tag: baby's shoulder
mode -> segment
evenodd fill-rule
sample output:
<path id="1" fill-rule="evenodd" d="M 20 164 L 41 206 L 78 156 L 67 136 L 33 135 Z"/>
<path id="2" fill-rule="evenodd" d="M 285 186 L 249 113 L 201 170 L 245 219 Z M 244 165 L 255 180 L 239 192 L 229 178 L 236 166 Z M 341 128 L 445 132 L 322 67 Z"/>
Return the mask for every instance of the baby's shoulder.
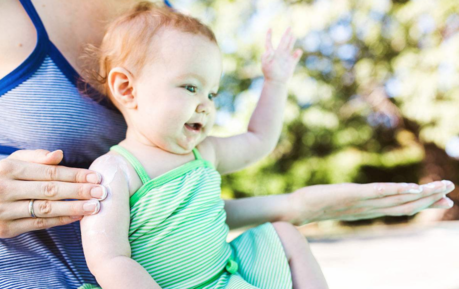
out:
<path id="1" fill-rule="evenodd" d="M 122 156 L 112 151 L 110 151 L 105 154 L 100 156 L 95 160 L 88 169 L 96 171 L 102 174 L 103 178 L 102 185 L 108 185 L 112 181 L 115 176 L 115 174 L 117 178 L 123 178 L 123 176 L 129 187 L 129 194 L 130 196 L 139 189 L 143 185 L 140 179 L 132 165 Z M 121 175 L 116 173 L 121 172 Z"/>
<path id="2" fill-rule="evenodd" d="M 207 137 L 207 138 L 197 145 L 196 148 L 199 152 L 201 156 L 203 159 L 208 161 L 211 163 L 215 166 L 216 166 L 216 160 L 215 151 L 213 146 L 210 140 L 211 140 L 211 137 Z"/>

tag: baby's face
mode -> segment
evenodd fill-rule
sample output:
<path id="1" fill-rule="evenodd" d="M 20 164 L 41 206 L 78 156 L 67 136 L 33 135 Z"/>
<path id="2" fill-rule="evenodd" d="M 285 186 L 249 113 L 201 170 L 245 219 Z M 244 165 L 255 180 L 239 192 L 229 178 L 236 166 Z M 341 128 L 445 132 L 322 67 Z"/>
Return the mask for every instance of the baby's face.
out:
<path id="1" fill-rule="evenodd" d="M 178 154 L 187 154 L 208 135 L 214 123 L 216 109 L 212 97 L 217 93 L 222 72 L 222 65 L 221 54 L 218 46 L 203 36 L 180 32 L 174 29 L 162 29 L 154 41 L 151 53 L 155 53 L 153 59 L 145 66 L 139 79 L 135 82 L 136 94 L 138 101 L 138 109 L 136 114 L 133 118 L 135 129 L 150 143 L 164 150 Z"/>

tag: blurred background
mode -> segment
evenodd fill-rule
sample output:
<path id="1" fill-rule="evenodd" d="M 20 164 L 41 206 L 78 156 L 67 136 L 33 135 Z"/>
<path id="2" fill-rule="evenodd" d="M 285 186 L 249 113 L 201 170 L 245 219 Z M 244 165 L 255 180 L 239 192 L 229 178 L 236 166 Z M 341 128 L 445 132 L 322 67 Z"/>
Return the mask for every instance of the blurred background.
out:
<path id="1" fill-rule="evenodd" d="M 260 58 L 264 50 L 266 30 L 273 27 L 273 43 L 275 47 L 286 28 L 290 26 L 298 39 L 296 46 L 303 49 L 304 53 L 291 82 L 283 132 L 276 149 L 269 157 L 242 171 L 223 177 L 223 198 L 235 198 L 291 192 L 303 186 L 348 182 L 362 183 L 377 182 L 407 182 L 424 183 L 447 178 L 459 186 L 459 0 L 414 1 L 376 0 L 321 0 L 311 1 L 247 0 L 231 1 L 177 0 L 169 2 L 179 11 L 195 16 L 213 29 L 224 55 L 224 74 L 217 100 L 218 112 L 214 135 L 225 136 L 244 132 L 259 96 L 263 81 Z M 450 210 L 428 210 L 412 217 L 389 217 L 353 222 L 328 221 L 305 226 L 300 229 L 309 240 L 332 288 L 459 288 L 459 263 L 453 257 L 459 255 L 459 224 L 453 220 L 459 220 L 459 194 L 457 190 L 448 195 L 457 204 Z M 436 252 L 428 255 L 427 247 Z"/>

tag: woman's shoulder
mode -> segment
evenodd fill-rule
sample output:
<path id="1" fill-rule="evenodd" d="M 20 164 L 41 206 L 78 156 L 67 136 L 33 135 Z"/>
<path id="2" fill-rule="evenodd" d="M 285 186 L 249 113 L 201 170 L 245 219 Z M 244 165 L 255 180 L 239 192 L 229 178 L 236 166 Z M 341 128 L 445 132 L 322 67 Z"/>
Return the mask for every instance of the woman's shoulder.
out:
<path id="1" fill-rule="evenodd" d="M 22 7 L 19 1 L 13 0 L 0 0 L 0 29 L 3 33 L 0 33 L 0 40 L 2 44 L 0 46 L 0 79 L 2 78 L 12 71 L 23 62 L 34 49 L 36 42 L 36 38 L 35 29 L 27 14 Z"/>
<path id="2" fill-rule="evenodd" d="M 89 169 L 99 172 L 103 176 L 102 185 L 108 185 L 112 182 L 115 177 L 120 178 L 124 178 L 129 188 L 129 195 L 132 196 L 142 185 L 142 183 L 134 168 L 124 157 L 114 151 L 110 151 L 105 154 L 100 156 L 94 160 Z"/>
<path id="3" fill-rule="evenodd" d="M 74 0 L 70 1 L 50 0 L 32 0 L 33 9 L 37 11 L 40 20 L 44 26 L 49 38 L 75 69 L 80 73 L 82 69 L 78 60 L 85 46 L 90 43 L 95 45 L 99 45 L 104 34 L 106 24 L 141 0 L 127 0 L 123 1 L 115 0 L 86 1 Z M 7 75 L 22 63 L 34 50 L 37 40 L 36 28 L 20 2 L 16 0 L 0 0 L 0 42 L 0 79 Z M 69 33 L 73 37 L 68 37 Z"/>

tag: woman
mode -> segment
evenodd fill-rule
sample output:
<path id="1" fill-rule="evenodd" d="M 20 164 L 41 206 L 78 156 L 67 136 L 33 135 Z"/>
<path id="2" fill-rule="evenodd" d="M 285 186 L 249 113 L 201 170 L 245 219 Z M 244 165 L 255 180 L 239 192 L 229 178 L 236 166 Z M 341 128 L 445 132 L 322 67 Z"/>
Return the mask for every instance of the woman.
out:
<path id="1" fill-rule="evenodd" d="M 1 0 L 0 5 L 0 31 L 5 31 L 0 36 L 0 168 L 0 288 L 73 288 L 85 283 L 97 284 L 86 266 L 82 250 L 78 220 L 84 215 L 97 213 L 106 194 L 104 188 L 98 185 L 101 180 L 95 173 L 84 169 L 98 156 L 108 151 L 109 147 L 124 138 L 126 127 L 122 115 L 107 103 L 97 103 L 97 93 L 88 89 L 94 100 L 77 92 L 77 79 L 83 70 L 78 60 L 88 43 L 99 45 L 105 24 L 133 5 L 137 0 L 122 1 L 112 0 L 89 1 L 29 0 Z M 314 186 L 301 189 L 289 194 L 226 201 L 227 223 L 231 229 L 268 222 L 287 221 L 299 225 L 314 221 L 330 219 L 354 220 L 389 215 L 413 214 L 425 208 L 446 208 L 452 205 L 444 195 L 453 189 L 453 183 L 445 181 L 423 186 L 422 194 L 416 184 L 349 184 Z M 77 199 L 73 201 L 57 201 L 63 199 Z M 97 140 L 88 137 L 98 135 Z"/>

